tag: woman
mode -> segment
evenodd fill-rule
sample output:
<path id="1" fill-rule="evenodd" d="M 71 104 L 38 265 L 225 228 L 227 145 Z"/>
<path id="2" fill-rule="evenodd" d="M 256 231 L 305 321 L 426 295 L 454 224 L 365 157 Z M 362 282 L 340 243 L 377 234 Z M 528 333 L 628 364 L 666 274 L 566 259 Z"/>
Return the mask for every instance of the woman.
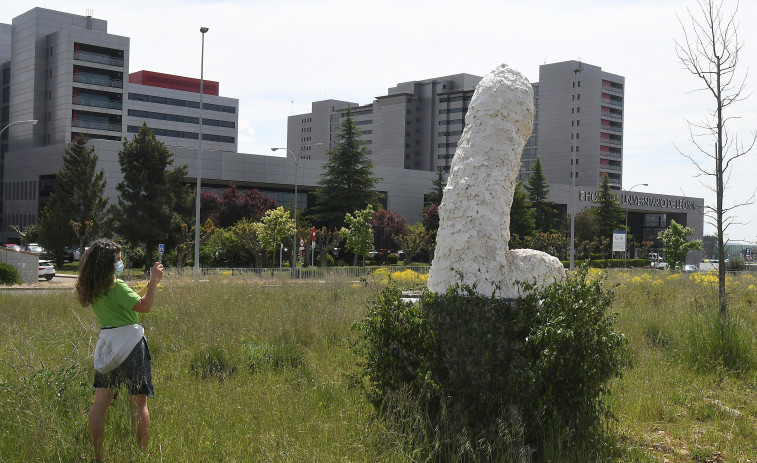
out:
<path id="1" fill-rule="evenodd" d="M 149 436 L 149 413 L 147 407 L 147 396 L 154 398 L 149 350 L 143 334 L 144 330 L 139 323 L 138 313 L 149 313 L 155 298 L 157 286 L 163 275 L 163 265 L 157 261 L 151 270 L 151 277 L 143 297 L 132 290 L 123 280 L 116 278 L 124 269 L 120 245 L 108 239 L 98 239 L 92 243 L 81 259 L 76 289 L 79 302 L 84 306 L 91 305 L 101 328 L 95 352 L 95 399 L 89 414 L 89 424 L 96 461 L 104 460 L 104 433 L 106 412 L 119 388 L 122 384 L 126 386 L 130 395 L 132 422 L 136 428 L 138 445 L 146 452 Z"/>

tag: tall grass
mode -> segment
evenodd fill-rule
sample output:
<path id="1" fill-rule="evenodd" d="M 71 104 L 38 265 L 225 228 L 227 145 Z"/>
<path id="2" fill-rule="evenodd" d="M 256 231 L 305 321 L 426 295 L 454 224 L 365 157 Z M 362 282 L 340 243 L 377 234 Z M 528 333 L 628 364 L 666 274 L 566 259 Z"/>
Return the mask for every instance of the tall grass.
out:
<path id="1" fill-rule="evenodd" d="M 448 436 L 441 428 L 436 434 L 416 435 L 423 412 L 408 401 L 404 413 L 385 421 L 376 419 L 375 410 L 352 384 L 357 359 L 349 348 L 356 334 L 349 328 L 364 316 L 368 301 L 377 297 L 381 282 L 340 280 L 307 283 L 218 276 L 199 283 L 177 277 L 165 278 L 152 313 L 142 317 L 152 356 L 156 399 L 148 401 L 152 422 L 150 449 L 153 461 L 177 462 L 192 461 L 417 461 L 423 455 L 434 455 L 438 461 L 466 461 L 465 436 Z M 502 417 L 501 438 L 492 448 L 493 461 L 536 461 L 703 462 L 720 457 L 727 461 L 757 461 L 757 374 L 753 363 L 757 322 L 755 281 L 750 276 L 733 277 L 729 284 L 732 321 L 730 347 L 711 344 L 718 327 L 708 315 L 717 313 L 716 287 L 709 282 L 663 272 L 632 273 L 611 271 L 608 283 L 615 286 L 619 330 L 630 340 L 633 367 L 613 383 L 609 403 L 618 420 L 610 426 L 615 440 L 578 446 L 572 454 L 530 455 L 519 444 L 517 417 Z M 87 461 L 92 456 L 86 417 L 92 401 L 92 355 L 99 330 L 90 308 L 77 307 L 73 292 L 0 292 L 0 315 L 3 321 L 3 335 L 0 339 L 0 462 L 51 461 Z M 107 418 L 106 445 L 110 461 L 138 461 L 140 457 L 128 418 L 128 403 L 123 395 L 114 401 Z M 560 430 L 544 430 L 558 440 Z M 609 447 L 599 453 L 596 445 Z M 734 352 L 732 360 L 722 352 Z"/>

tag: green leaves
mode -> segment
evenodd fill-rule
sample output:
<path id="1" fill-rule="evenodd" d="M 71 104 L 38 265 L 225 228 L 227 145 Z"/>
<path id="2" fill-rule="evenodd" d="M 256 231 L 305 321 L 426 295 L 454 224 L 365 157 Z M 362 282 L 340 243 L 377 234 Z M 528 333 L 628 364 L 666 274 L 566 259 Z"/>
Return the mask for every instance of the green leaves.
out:
<path id="1" fill-rule="evenodd" d="M 476 440 L 496 441 L 497 436 L 491 434 L 500 421 L 514 412 L 524 420 L 524 440 L 539 449 L 545 427 L 554 425 L 569 430 L 577 440 L 587 436 L 609 414 L 602 397 L 608 392 L 607 383 L 623 371 L 626 338 L 613 328 L 615 319 L 605 313 L 613 299 L 613 293 L 602 288 L 601 281 L 589 281 L 585 269 L 575 273 L 564 283 L 551 285 L 522 299 L 507 300 L 477 296 L 470 287 L 451 286 L 446 294 L 424 292 L 419 305 L 403 303 L 400 290 L 391 285 L 382 292 L 362 322 L 354 327 L 361 334 L 355 349 L 362 359 L 360 364 L 368 395 L 377 407 L 385 406 L 394 395 L 409 391 L 422 408 L 431 412 L 431 429 L 443 423 L 469 435 Z M 393 410 L 382 409 L 383 413 L 392 414 Z"/>

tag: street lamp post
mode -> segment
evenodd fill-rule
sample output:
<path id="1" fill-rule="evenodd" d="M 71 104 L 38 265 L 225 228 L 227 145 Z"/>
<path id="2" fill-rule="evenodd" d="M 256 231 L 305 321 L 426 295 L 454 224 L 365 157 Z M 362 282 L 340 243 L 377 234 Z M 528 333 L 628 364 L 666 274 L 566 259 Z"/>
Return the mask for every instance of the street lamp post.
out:
<path id="1" fill-rule="evenodd" d="M 195 281 L 199 281 L 199 269 L 200 261 L 199 257 L 200 243 L 200 214 L 201 192 L 201 166 L 202 144 L 202 128 L 203 122 L 202 118 L 204 85 L 204 34 L 210 30 L 206 27 L 201 27 L 200 30 L 202 36 L 201 55 L 200 99 L 199 130 L 199 139 L 197 159 L 196 190 L 196 204 L 195 211 L 196 215 L 195 226 L 194 267 L 194 277 Z"/>
<path id="2" fill-rule="evenodd" d="M 627 194 L 625 200 L 626 205 L 625 222 L 625 226 L 626 234 L 628 234 L 628 206 L 629 200 L 628 202 Z M 648 186 L 648 184 L 646 183 L 641 183 L 633 186 L 627 190 L 626 189 L 626 193 L 632 191 L 634 187 L 643 186 Z M 627 249 L 624 253 L 624 268 L 626 267 Z M 627 245 L 627 237 L 626 239 L 626 247 Z"/>
<path id="3" fill-rule="evenodd" d="M 292 151 L 287 148 L 274 147 L 270 149 L 275 152 L 275 151 L 283 149 L 293 158 L 295 166 L 294 196 L 293 204 L 294 216 L 295 230 L 293 238 L 293 244 L 292 253 L 294 269 L 296 272 L 297 262 L 297 255 L 296 255 L 298 247 L 297 246 L 297 200 L 298 178 L 298 169 L 299 157 L 295 155 Z"/>
<path id="4" fill-rule="evenodd" d="M 2 134 L 10 127 L 17 124 L 29 123 L 33 125 L 36 125 L 38 121 L 35 119 L 31 119 L 33 120 L 29 120 L 15 121 L 8 124 L 0 130 L 0 139 L 1 141 Z"/>
<path id="5" fill-rule="evenodd" d="M 295 165 L 294 199 L 293 204 L 294 214 L 295 230 L 293 238 L 293 248 L 292 253 L 294 269 L 296 272 L 297 260 L 297 252 L 298 248 L 297 237 L 297 201 L 298 179 L 298 169 L 299 157 L 295 155 L 292 151 L 287 148 L 277 147 L 272 147 L 271 151 L 284 150 L 293 158 Z M 317 143 L 309 146 L 317 147 L 323 146 L 323 143 Z"/>

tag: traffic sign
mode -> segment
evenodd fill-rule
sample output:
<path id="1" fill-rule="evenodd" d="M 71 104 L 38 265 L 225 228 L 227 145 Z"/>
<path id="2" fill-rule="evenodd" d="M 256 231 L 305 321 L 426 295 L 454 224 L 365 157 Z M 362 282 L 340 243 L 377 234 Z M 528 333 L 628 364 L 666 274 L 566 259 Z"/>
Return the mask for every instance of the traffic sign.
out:
<path id="1" fill-rule="evenodd" d="M 315 242 L 316 240 L 316 229 L 314 226 L 312 229 L 312 241 Z"/>
<path id="2" fill-rule="evenodd" d="M 165 251 L 165 244 L 159 244 L 159 250 L 158 248 L 159 253 L 164 253 Z"/>
<path id="3" fill-rule="evenodd" d="M 299 244 L 299 248 L 300 250 L 304 250 L 304 246 L 305 242 L 303 238 L 300 238 Z"/>

